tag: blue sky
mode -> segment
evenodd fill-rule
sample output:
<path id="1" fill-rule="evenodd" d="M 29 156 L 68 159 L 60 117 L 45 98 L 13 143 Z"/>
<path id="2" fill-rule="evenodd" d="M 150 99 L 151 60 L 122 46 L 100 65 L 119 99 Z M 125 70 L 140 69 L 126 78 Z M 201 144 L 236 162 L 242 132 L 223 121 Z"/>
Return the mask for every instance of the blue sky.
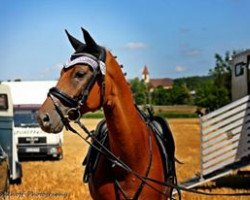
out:
<path id="1" fill-rule="evenodd" d="M 124 66 L 129 78 L 140 76 L 143 66 L 148 65 L 150 76 L 155 78 L 166 77 L 172 78 L 196 75 L 207 75 L 210 68 L 214 67 L 214 53 L 223 54 L 228 51 L 250 48 L 250 1 L 246 0 L 158 0 L 151 1 L 135 0 L 122 1 L 114 0 L 65 1 L 59 0 L 0 0 L 0 80 L 11 80 L 19 78 L 23 80 L 49 80 L 58 78 L 61 66 L 68 58 L 73 51 L 64 32 L 65 28 L 78 39 L 82 40 L 81 26 L 88 30 L 98 43 L 111 50 L 113 54 L 118 56 L 118 61 Z"/>

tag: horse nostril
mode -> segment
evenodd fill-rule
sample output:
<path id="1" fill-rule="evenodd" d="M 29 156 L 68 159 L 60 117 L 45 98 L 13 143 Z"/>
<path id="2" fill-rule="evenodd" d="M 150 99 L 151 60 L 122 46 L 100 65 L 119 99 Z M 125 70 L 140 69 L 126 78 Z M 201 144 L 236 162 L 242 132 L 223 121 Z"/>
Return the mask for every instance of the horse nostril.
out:
<path id="1" fill-rule="evenodd" d="M 48 123 L 50 120 L 50 118 L 48 114 L 47 113 L 43 116 L 43 120 L 42 118 L 43 122 Z"/>
<path id="2" fill-rule="evenodd" d="M 37 120 L 40 125 L 41 129 L 46 132 L 50 132 L 51 128 L 51 119 L 49 114 L 47 113 L 39 112 L 37 116 Z"/>

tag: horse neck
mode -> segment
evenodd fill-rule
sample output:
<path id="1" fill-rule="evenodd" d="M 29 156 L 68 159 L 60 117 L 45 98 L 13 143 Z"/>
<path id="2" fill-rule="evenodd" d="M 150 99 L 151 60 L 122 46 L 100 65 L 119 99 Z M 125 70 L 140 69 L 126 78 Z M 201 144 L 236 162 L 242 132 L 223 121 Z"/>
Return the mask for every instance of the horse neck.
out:
<path id="1" fill-rule="evenodd" d="M 109 131 L 110 148 L 122 157 L 122 155 L 125 156 L 128 151 L 130 155 L 126 155 L 131 157 L 131 152 L 136 151 L 137 156 L 141 156 L 140 153 L 142 148 L 145 149 L 145 144 L 148 144 L 148 137 L 146 137 L 147 131 L 147 127 L 135 107 L 134 102 L 130 88 L 118 64 L 111 54 L 107 56 L 107 60 L 106 65 L 107 65 L 105 82 L 106 82 L 106 87 L 105 94 L 106 100 L 104 106 L 104 111 Z"/>

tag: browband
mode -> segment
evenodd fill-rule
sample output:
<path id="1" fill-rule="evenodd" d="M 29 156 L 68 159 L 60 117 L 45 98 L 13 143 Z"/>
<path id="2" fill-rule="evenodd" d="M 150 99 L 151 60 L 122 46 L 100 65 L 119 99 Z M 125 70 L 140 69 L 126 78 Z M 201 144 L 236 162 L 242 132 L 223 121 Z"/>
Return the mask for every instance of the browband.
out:
<path id="1" fill-rule="evenodd" d="M 79 56 L 73 59 L 74 60 L 69 60 L 64 66 L 64 68 L 69 68 L 77 64 L 86 64 L 91 67 L 94 71 L 96 71 L 100 70 L 103 75 L 105 75 L 106 67 L 104 62 L 100 60 L 98 60 L 94 57 L 91 55 L 85 54 L 86 53 L 82 54 L 73 54 L 71 57 Z"/>
<path id="2" fill-rule="evenodd" d="M 93 70 L 97 70 L 99 66 L 99 65 L 98 61 L 91 58 L 92 57 L 85 56 L 82 56 L 78 57 L 73 60 L 69 60 L 64 66 L 64 68 L 69 68 L 77 64 L 86 64 L 93 68 Z"/>

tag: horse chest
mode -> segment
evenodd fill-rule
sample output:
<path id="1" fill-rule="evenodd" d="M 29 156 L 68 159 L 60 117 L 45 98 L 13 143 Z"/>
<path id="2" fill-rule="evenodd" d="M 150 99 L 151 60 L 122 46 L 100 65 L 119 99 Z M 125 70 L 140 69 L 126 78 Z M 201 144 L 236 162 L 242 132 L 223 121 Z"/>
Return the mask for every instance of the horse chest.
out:
<path id="1" fill-rule="evenodd" d="M 90 191 L 93 199 L 110 200 L 116 199 L 123 200 L 127 199 L 125 200 L 131 199 L 128 197 L 132 197 L 136 191 L 140 184 L 140 181 L 130 174 L 126 173 L 125 173 L 118 168 L 120 167 L 112 167 L 108 161 L 104 158 L 100 158 L 100 160 L 96 170 L 94 174 L 90 177 L 89 184 Z M 121 191 L 117 188 L 117 182 L 119 185 L 126 194 L 128 198 L 125 198 Z"/>

